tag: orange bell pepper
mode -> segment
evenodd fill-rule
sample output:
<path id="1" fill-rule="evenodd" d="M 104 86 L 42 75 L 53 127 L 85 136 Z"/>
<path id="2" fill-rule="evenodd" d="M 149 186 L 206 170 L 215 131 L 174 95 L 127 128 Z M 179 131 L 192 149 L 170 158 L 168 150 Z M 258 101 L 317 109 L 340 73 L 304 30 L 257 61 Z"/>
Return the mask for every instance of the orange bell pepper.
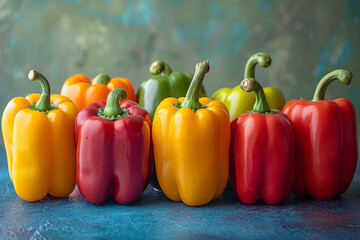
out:
<path id="1" fill-rule="evenodd" d="M 61 94 L 67 97 L 73 101 L 78 107 L 81 111 L 85 107 L 91 103 L 102 100 L 106 100 L 109 93 L 113 90 L 117 88 L 123 88 L 127 92 L 127 96 L 126 100 L 132 100 L 136 102 L 136 95 L 134 87 L 130 80 L 123 78 L 117 77 L 112 79 L 106 74 L 101 73 L 97 75 L 92 81 L 86 76 L 82 74 L 77 74 L 68 78 L 63 85 L 61 90 Z"/>
<path id="2" fill-rule="evenodd" d="M 74 126 L 76 116 L 79 110 L 75 104 L 69 99 L 58 94 L 50 95 L 50 87 L 48 82 L 42 74 L 31 70 L 28 77 L 32 81 L 39 80 L 42 87 L 42 94 L 31 94 L 26 97 L 16 97 L 8 103 L 4 111 L 2 119 L 2 130 L 7 157 L 10 177 L 14 185 L 15 190 L 19 197 L 27 201 L 35 201 L 40 200 L 45 197 L 48 193 L 56 197 L 65 197 L 71 193 L 75 187 L 76 173 L 75 169 L 76 163 L 76 159 L 74 135 Z"/>
<path id="3" fill-rule="evenodd" d="M 195 74 L 185 98 L 167 98 L 162 101 L 156 110 L 153 121 L 153 141 L 155 161 L 157 176 L 161 189 L 168 198 L 174 201 L 182 201 L 186 204 L 192 206 L 198 206 L 206 204 L 221 195 L 225 189 L 228 180 L 229 162 L 230 130 L 230 122 L 228 110 L 224 104 L 218 101 L 213 101 L 209 98 L 205 97 L 199 99 L 201 84 L 205 75 L 209 70 L 208 62 L 197 63 Z"/>

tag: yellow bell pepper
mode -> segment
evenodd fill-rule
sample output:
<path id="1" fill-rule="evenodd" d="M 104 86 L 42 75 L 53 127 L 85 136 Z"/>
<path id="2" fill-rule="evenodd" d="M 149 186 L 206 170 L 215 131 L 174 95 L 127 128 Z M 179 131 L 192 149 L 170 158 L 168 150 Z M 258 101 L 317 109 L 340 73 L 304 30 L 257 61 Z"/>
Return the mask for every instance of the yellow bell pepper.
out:
<path id="1" fill-rule="evenodd" d="M 45 77 L 41 74 L 32 70 L 29 74 L 29 79 L 32 81 L 39 80 L 42 87 L 42 94 L 31 94 L 26 97 L 17 97 L 11 100 L 7 105 L 3 113 L 2 120 L 2 130 L 8 162 L 9 173 L 14 186 L 15 190 L 19 197 L 27 201 L 36 201 L 42 199 L 49 193 L 56 197 L 64 197 L 70 194 L 75 186 L 75 180 L 76 173 L 75 169 L 76 163 L 75 157 L 74 128 L 75 118 L 79 110 L 68 98 L 60 95 L 50 95 L 50 87 L 48 82 Z"/>
<path id="2" fill-rule="evenodd" d="M 156 170 L 160 186 L 165 195 L 170 199 L 174 201 L 182 201 L 186 204 L 192 206 L 198 206 L 206 204 L 221 195 L 225 189 L 228 180 L 229 160 L 230 132 L 230 122 L 227 108 L 224 104 L 218 101 L 213 101 L 209 98 L 199 98 L 200 91 L 202 82 L 205 75 L 209 70 L 209 65 L 207 61 L 196 64 L 195 74 L 185 98 L 167 98 L 162 101 L 156 110 L 153 121 L 153 141 Z"/>
<path id="3" fill-rule="evenodd" d="M 252 110 L 255 102 L 255 96 L 253 92 L 246 92 L 241 89 L 239 85 L 232 89 L 228 88 L 223 88 L 218 90 L 212 95 L 212 99 L 221 101 L 226 105 L 229 111 L 231 121 L 242 114 L 248 111 Z M 252 55 L 247 62 L 245 69 L 244 79 L 251 78 L 255 78 L 255 68 L 256 64 L 258 64 L 265 68 L 271 65 L 271 57 L 264 53 L 257 53 Z M 268 87 L 263 89 L 265 94 L 266 100 L 268 104 L 271 109 L 282 109 L 285 103 L 285 99 L 283 94 L 281 90 L 276 88 Z"/>

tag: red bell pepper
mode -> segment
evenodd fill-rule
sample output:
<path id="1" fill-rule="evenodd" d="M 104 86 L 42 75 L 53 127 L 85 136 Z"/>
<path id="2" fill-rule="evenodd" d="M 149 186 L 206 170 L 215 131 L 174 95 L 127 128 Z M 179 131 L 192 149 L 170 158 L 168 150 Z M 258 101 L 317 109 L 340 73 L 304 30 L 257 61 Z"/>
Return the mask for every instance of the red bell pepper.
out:
<path id="1" fill-rule="evenodd" d="M 77 148 L 76 165 L 77 163 L 76 181 L 80 192 L 85 199 L 90 202 L 96 204 L 102 203 L 111 195 L 116 202 L 122 204 L 127 204 L 137 199 L 145 189 L 149 182 L 153 171 L 154 161 L 152 157 L 149 157 L 150 145 L 150 139 L 151 119 L 147 111 L 142 108 L 134 102 L 130 100 L 126 100 L 119 104 L 119 100 L 121 101 L 126 98 L 126 91 L 120 88 L 113 90 L 109 95 L 106 101 L 99 101 L 91 104 L 86 107 L 78 114 L 75 124 Z"/>
<path id="2" fill-rule="evenodd" d="M 290 120 L 285 114 L 278 110 L 269 108 L 265 98 L 264 92 L 260 84 L 254 78 L 248 78 L 243 80 L 240 86 L 244 91 L 249 92 L 254 91 L 256 98 L 253 110 L 247 113 L 241 115 L 232 121 L 231 126 L 230 167 L 230 180 L 233 190 L 242 202 L 249 204 L 255 203 L 260 199 L 269 204 L 276 204 L 282 202 L 289 196 L 293 180 L 295 167 L 295 148 L 293 127 Z"/>
<path id="3" fill-rule="evenodd" d="M 296 162 L 295 179 L 292 191 L 296 195 L 300 197 L 304 197 L 309 195 L 316 199 L 323 200 L 328 200 L 340 195 L 346 191 L 350 184 L 354 175 L 358 159 L 357 140 L 356 114 L 354 107 L 350 101 L 344 98 L 337 99 L 333 101 L 329 100 L 324 100 L 325 92 L 329 84 L 336 79 L 338 79 L 345 84 L 349 84 L 353 75 L 345 70 L 335 70 L 322 78 L 317 86 L 312 102 L 304 100 L 291 100 L 284 106 L 283 111 L 289 116 L 293 123 L 295 131 L 296 143 Z"/>

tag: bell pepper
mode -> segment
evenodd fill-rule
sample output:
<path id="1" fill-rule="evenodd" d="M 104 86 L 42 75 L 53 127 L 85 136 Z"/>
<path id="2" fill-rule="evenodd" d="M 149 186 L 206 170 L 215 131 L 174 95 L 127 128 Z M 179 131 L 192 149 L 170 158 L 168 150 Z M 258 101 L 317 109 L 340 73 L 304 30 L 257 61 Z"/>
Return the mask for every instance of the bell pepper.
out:
<path id="1" fill-rule="evenodd" d="M 162 190 L 167 197 L 174 201 L 181 201 L 190 206 L 198 206 L 206 204 L 220 196 L 226 187 L 228 176 L 228 166 L 229 162 L 228 158 L 230 139 L 230 123 L 227 109 L 225 105 L 218 101 L 213 101 L 209 98 L 204 97 L 199 99 L 201 86 L 205 75 L 209 70 L 209 63 L 206 61 L 197 64 L 195 74 L 185 98 L 167 98 L 162 101 L 156 110 L 153 121 L 153 143 L 157 176 Z"/>
<path id="2" fill-rule="evenodd" d="M 251 110 L 255 102 L 255 97 L 254 93 L 250 92 L 246 92 L 241 89 L 239 85 L 232 89 L 228 88 L 223 88 L 218 90 L 212 95 L 212 99 L 221 101 L 226 105 L 229 111 L 230 115 L 230 121 L 234 120 L 238 116 L 246 112 Z M 271 57 L 264 53 L 256 53 L 250 57 L 246 64 L 245 69 L 244 79 L 251 78 L 255 78 L 255 69 L 256 63 L 265 68 L 269 67 L 271 63 Z M 264 91 L 267 103 L 271 109 L 282 109 L 285 103 L 285 99 L 282 91 L 276 88 L 267 87 L 262 90 Z"/>
<path id="3" fill-rule="evenodd" d="M 357 137 L 356 114 L 354 107 L 348 99 L 340 98 L 333 101 L 329 100 L 324 100 L 326 90 L 330 83 L 337 79 L 346 84 L 350 84 L 352 74 L 348 71 L 339 69 L 331 72 L 323 77 L 318 84 L 311 102 L 304 100 L 291 100 L 284 106 L 283 111 L 289 116 L 293 123 L 295 131 L 296 143 L 296 163 L 295 180 L 292 191 L 296 195 L 300 197 L 310 196 L 319 200 L 328 200 L 341 195 L 346 191 L 350 184 L 354 175 L 358 160 Z"/>
<path id="4" fill-rule="evenodd" d="M 85 199 L 90 202 L 96 204 L 102 204 L 111 194 L 115 202 L 122 204 L 127 204 L 136 200 L 146 188 L 150 180 L 154 165 L 153 158 L 149 157 L 150 141 L 151 118 L 147 112 L 134 102 L 130 100 L 123 101 L 126 97 L 126 91 L 123 89 L 114 89 L 108 96 L 106 101 L 99 101 L 91 104 L 84 108 L 78 115 L 75 123 L 77 147 L 76 169 L 76 181 L 80 192 Z"/>
<path id="5" fill-rule="evenodd" d="M 139 105 L 149 112 L 152 119 L 156 109 L 162 100 L 168 97 L 172 97 L 179 98 L 185 96 L 190 84 L 192 78 L 192 74 L 186 74 L 179 72 L 173 72 L 168 64 L 162 61 L 154 61 L 151 65 L 149 70 L 154 76 L 142 82 L 137 92 L 137 97 Z M 156 170 L 154 169 L 153 177 L 150 183 L 156 190 L 160 190 L 160 186 L 156 177 Z M 204 86 L 201 87 L 200 96 L 205 97 L 207 96 Z"/>
<path id="6" fill-rule="evenodd" d="M 136 102 L 136 95 L 135 90 L 131 81 L 125 78 L 116 77 L 111 79 L 107 74 L 102 73 L 97 75 L 92 81 L 86 76 L 82 74 L 77 74 L 67 79 L 64 83 L 61 90 L 61 94 L 67 97 L 73 101 L 78 107 L 81 111 L 85 107 L 91 103 L 102 100 L 106 100 L 107 97 L 111 90 L 118 88 L 122 88 L 126 90 L 127 94 L 127 100 L 132 100 Z"/>
<path id="7" fill-rule="evenodd" d="M 137 92 L 137 97 L 139 105 L 149 112 L 152 119 L 156 110 L 156 109 L 162 100 L 169 97 L 179 98 L 185 96 L 191 82 L 192 75 L 179 72 L 173 72 L 168 64 L 162 61 L 156 61 L 151 64 L 149 71 L 154 76 L 142 82 Z M 206 91 L 202 85 L 200 93 L 200 97 L 206 97 Z"/>
<path id="8" fill-rule="evenodd" d="M 240 87 L 247 92 L 254 91 L 256 99 L 252 111 L 241 115 L 231 122 L 230 172 L 230 180 L 233 190 L 237 195 L 241 201 L 247 204 L 252 204 L 261 199 L 268 204 L 276 204 L 282 202 L 289 196 L 291 189 L 294 176 L 295 166 L 295 147 L 293 127 L 289 117 L 277 109 L 271 109 L 267 103 L 264 92 L 260 84 L 253 78 L 243 79 Z"/>
<path id="9" fill-rule="evenodd" d="M 11 100 L 7 105 L 3 113 L 2 122 L 2 130 L 8 162 L 9 173 L 16 192 L 19 197 L 27 201 L 37 201 L 43 199 L 48 193 L 56 197 L 66 197 L 72 192 L 75 186 L 75 157 L 74 126 L 75 118 L 79 110 L 68 98 L 56 94 L 50 95 L 51 91 L 50 86 L 46 78 L 41 74 L 35 71 L 31 70 L 28 76 L 31 81 L 39 80 L 42 88 L 42 94 L 31 94 L 25 97 L 17 97 Z"/>

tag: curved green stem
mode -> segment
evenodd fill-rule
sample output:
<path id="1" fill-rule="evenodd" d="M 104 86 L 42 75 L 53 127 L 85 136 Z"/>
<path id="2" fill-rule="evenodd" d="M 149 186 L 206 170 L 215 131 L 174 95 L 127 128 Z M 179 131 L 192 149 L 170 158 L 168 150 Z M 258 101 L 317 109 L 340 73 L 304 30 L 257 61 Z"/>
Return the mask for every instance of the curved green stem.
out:
<path id="1" fill-rule="evenodd" d="M 97 75 L 93 80 L 91 84 L 93 85 L 94 84 L 103 84 L 107 85 L 110 81 L 111 80 L 110 76 L 104 73 L 101 73 Z"/>
<path id="2" fill-rule="evenodd" d="M 150 66 L 149 70 L 151 74 L 156 75 L 169 76 L 172 72 L 172 71 L 169 65 L 166 63 L 162 61 L 154 61 Z"/>
<path id="3" fill-rule="evenodd" d="M 204 62 L 197 63 L 196 66 L 195 73 L 190 85 L 186 94 L 185 99 L 180 105 L 180 107 L 187 107 L 191 108 L 194 112 L 199 109 L 204 107 L 199 101 L 199 99 L 202 83 L 206 73 L 208 73 L 210 69 L 209 62 L 210 61 L 202 61 Z"/>
<path id="4" fill-rule="evenodd" d="M 344 84 L 349 85 L 351 81 L 352 77 L 352 73 L 346 70 L 341 69 L 337 69 L 325 75 L 319 82 L 316 88 L 312 101 L 320 101 L 325 99 L 325 91 L 326 93 L 327 88 L 333 81 L 337 79 L 341 81 Z"/>
<path id="5" fill-rule="evenodd" d="M 279 110 L 271 110 L 266 101 L 265 95 L 262 86 L 253 78 L 246 78 L 241 82 L 240 86 L 244 91 L 249 92 L 254 92 L 256 98 L 255 103 L 251 112 L 257 112 L 266 114 L 269 113 L 277 112 Z"/>
<path id="6" fill-rule="evenodd" d="M 99 110 L 98 114 L 100 117 L 107 118 L 114 121 L 124 117 L 128 116 L 129 114 L 128 110 L 125 109 L 120 107 L 119 101 L 126 99 L 127 95 L 126 91 L 122 88 L 118 88 L 113 90 L 109 93 L 105 107 L 100 109 Z"/>
<path id="7" fill-rule="evenodd" d="M 245 67 L 244 78 L 244 79 L 251 78 L 255 78 L 255 68 L 256 64 L 258 64 L 264 68 L 266 68 L 270 66 L 271 62 L 271 57 L 268 55 L 264 53 L 259 52 L 252 55 L 248 60 Z"/>
<path id="8" fill-rule="evenodd" d="M 49 83 L 47 79 L 40 73 L 36 71 L 32 70 L 31 70 L 28 75 L 29 80 L 34 81 L 38 80 L 39 81 L 42 88 L 42 93 L 40 99 L 33 105 L 30 107 L 34 110 L 48 113 L 47 112 L 57 107 L 55 105 L 55 107 L 51 105 L 50 98 L 51 91 Z"/>

